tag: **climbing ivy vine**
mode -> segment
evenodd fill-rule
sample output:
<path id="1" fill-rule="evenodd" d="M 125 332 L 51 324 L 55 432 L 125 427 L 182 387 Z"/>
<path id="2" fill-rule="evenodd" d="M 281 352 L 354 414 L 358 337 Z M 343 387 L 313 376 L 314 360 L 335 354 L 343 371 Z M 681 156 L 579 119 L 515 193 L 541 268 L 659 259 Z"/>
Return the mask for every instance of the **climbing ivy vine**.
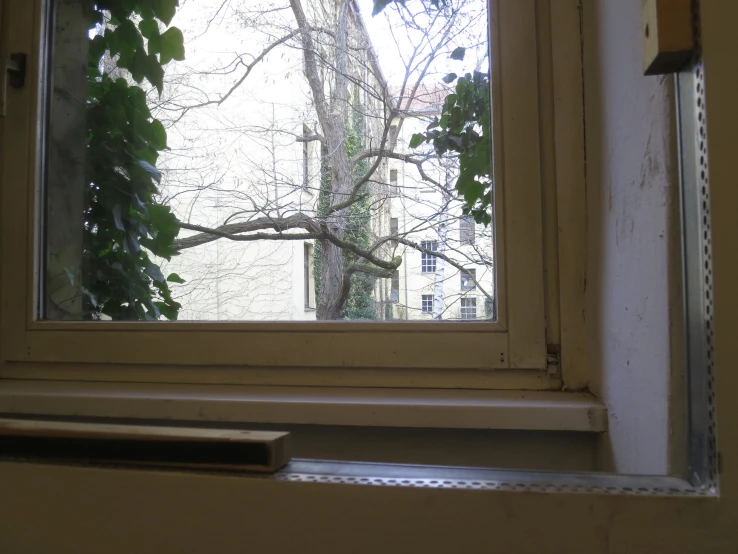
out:
<path id="1" fill-rule="evenodd" d="M 183 35 L 177 27 L 169 27 L 178 6 L 177 0 L 96 0 L 89 3 L 90 27 L 88 77 L 86 179 L 84 218 L 84 241 L 81 283 L 76 283 L 85 296 L 87 311 L 94 320 L 103 314 L 115 320 L 137 320 L 176 319 L 181 306 L 172 297 L 169 282 L 184 282 L 176 273 L 165 276 L 152 256 L 169 260 L 177 254 L 172 245 L 180 229 L 178 221 L 168 206 L 156 202 L 161 173 L 155 168 L 159 153 L 167 147 L 167 135 L 162 123 L 152 117 L 144 90 L 123 78 L 114 79 L 111 75 L 113 67 L 127 70 L 132 80 L 139 84 L 146 80 L 161 94 L 163 86 L 164 66 L 172 60 L 184 60 Z"/>
<path id="2" fill-rule="evenodd" d="M 377 319 L 373 294 L 377 277 L 364 273 L 356 272 L 351 277 L 351 287 L 340 317 L 347 320 L 368 319 Z M 365 193 L 369 183 L 365 183 L 359 192 L 360 199 L 348 208 L 346 216 L 347 226 L 344 239 L 364 250 L 371 248 L 371 195 Z M 349 160 L 365 148 L 364 138 L 365 134 L 364 107 L 357 101 L 352 107 L 351 123 L 347 129 L 345 146 Z M 322 146 L 321 165 L 321 180 L 316 214 L 318 219 L 324 218 L 331 203 L 331 170 L 327 163 L 328 155 L 324 145 Z M 322 269 L 322 241 L 315 241 L 313 263 L 317 298 L 320 294 L 320 280 Z M 365 174 L 369 167 L 368 160 L 361 160 L 352 168 L 352 177 L 356 179 Z M 342 250 L 344 270 L 358 261 L 356 255 L 346 250 Z M 357 91 L 354 96 L 359 96 Z"/>
<path id="3" fill-rule="evenodd" d="M 357 272 L 351 276 L 351 290 L 343 308 L 342 315 L 344 319 L 354 320 L 361 319 L 377 319 L 373 294 L 376 281 L 376 277 L 365 273 Z M 360 199 L 347 209 L 347 224 L 346 239 L 363 250 L 368 250 L 372 247 L 371 230 L 372 213 L 371 208 L 371 195 L 367 194 L 368 182 L 363 184 L 359 191 Z M 352 124 L 346 135 L 346 148 L 349 160 L 366 148 L 364 138 L 366 133 L 365 126 L 364 107 L 357 101 L 352 108 Z M 352 170 L 352 178 L 357 180 L 369 170 L 369 161 L 365 159 L 356 163 Z M 345 249 L 343 253 L 344 269 L 360 261 L 357 256 Z M 358 89 L 354 96 L 358 98 L 359 94 Z"/>

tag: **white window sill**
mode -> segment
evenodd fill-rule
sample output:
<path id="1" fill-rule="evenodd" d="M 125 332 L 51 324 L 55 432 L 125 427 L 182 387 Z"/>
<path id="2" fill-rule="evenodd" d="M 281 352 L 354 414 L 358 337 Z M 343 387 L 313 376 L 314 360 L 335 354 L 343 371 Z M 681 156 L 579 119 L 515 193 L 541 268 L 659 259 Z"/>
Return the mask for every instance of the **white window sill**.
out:
<path id="1" fill-rule="evenodd" d="M 0 383 L 0 413 L 17 415 L 26 414 L 53 416 L 133 418 L 172 420 L 363 426 L 555 431 L 604 432 L 607 425 L 606 407 L 588 393 L 525 391 L 477 391 L 461 390 L 239 386 L 9 380 Z"/>

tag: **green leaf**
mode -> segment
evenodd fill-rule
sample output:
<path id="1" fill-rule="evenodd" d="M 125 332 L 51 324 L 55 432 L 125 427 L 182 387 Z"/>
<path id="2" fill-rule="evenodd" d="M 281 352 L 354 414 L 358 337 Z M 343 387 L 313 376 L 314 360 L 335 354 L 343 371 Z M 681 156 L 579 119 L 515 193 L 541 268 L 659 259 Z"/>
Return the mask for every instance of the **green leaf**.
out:
<path id="1" fill-rule="evenodd" d="M 147 20 L 143 20 L 139 22 L 139 28 L 142 35 L 146 38 L 150 40 L 155 37 L 159 37 L 159 29 L 158 25 L 155 20 L 151 19 Z"/>
<path id="2" fill-rule="evenodd" d="M 143 40 L 136 26 L 129 20 L 125 20 L 117 27 L 113 33 L 118 51 L 123 55 L 132 55 L 135 50 L 143 46 Z"/>
<path id="3" fill-rule="evenodd" d="M 167 277 L 167 281 L 182 284 L 184 284 L 186 281 L 177 274 L 176 273 L 172 273 Z"/>
<path id="4" fill-rule="evenodd" d="M 154 280 L 158 282 L 165 282 L 166 280 L 159 267 L 155 264 L 151 264 L 143 271 L 148 275 Z"/>
<path id="5" fill-rule="evenodd" d="M 163 85 L 164 71 L 155 54 L 150 54 L 147 58 L 148 62 L 146 66 L 147 70 L 145 76 L 150 83 L 155 86 L 158 92 L 159 96 L 161 96 L 163 89 Z"/>
<path id="6" fill-rule="evenodd" d="M 442 78 L 443 83 L 449 84 L 459 77 L 455 73 L 451 73 Z"/>
<path id="7" fill-rule="evenodd" d="M 121 231 L 126 231 L 121 217 L 121 206 L 117 203 L 112 210 L 114 219 L 115 227 Z"/>
<path id="8" fill-rule="evenodd" d="M 425 140 L 425 136 L 423 134 L 419 133 L 414 133 L 416 134 L 413 134 L 410 140 L 409 145 L 410 148 L 416 148 L 422 144 Z"/>
<path id="9" fill-rule="evenodd" d="M 160 52 L 161 46 L 161 35 L 157 34 L 149 39 L 147 47 L 149 54 L 156 54 Z"/>
<path id="10" fill-rule="evenodd" d="M 176 12 L 176 9 L 179 4 L 178 0 L 151 0 L 151 7 L 157 18 L 161 20 L 167 27 L 171 22 Z"/>
<path id="11" fill-rule="evenodd" d="M 89 54 L 90 62 L 96 65 L 98 64 L 100 59 L 104 54 L 107 47 L 107 42 L 103 35 L 97 35 L 90 41 L 89 48 Z"/>
<path id="12" fill-rule="evenodd" d="M 456 47 L 452 52 L 450 56 L 451 59 L 460 61 L 464 59 L 465 55 L 465 48 L 463 47 Z"/>
<path id="13" fill-rule="evenodd" d="M 185 60 L 184 39 L 181 30 L 176 27 L 171 27 L 160 36 L 158 47 L 160 55 L 160 62 L 163 66 L 173 59 L 179 61 Z"/>
<path id="14" fill-rule="evenodd" d="M 159 151 L 167 148 L 167 134 L 165 129 L 163 125 L 160 121 L 155 119 L 151 122 L 150 127 L 150 131 L 153 139 L 150 143 L 152 147 Z"/>
<path id="15" fill-rule="evenodd" d="M 395 0 L 374 0 L 374 5 L 372 13 L 372 16 L 375 16 L 382 12 L 386 6 L 393 2 Z M 397 0 L 404 6 L 404 0 Z"/>

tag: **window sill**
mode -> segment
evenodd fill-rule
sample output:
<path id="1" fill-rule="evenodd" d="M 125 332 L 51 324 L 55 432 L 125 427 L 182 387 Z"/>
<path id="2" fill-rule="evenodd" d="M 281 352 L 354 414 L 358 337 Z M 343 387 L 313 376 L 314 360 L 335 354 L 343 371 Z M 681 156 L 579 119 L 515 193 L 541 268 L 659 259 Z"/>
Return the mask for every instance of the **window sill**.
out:
<path id="1" fill-rule="evenodd" d="M 133 418 L 193 421 L 252 422 L 282 424 L 344 425 L 351 426 L 558 431 L 603 432 L 607 428 L 606 407 L 594 397 L 585 393 L 526 391 L 479 391 L 459 390 L 241 386 L 4 380 L 0 382 L 0 413 L 55 416 Z"/>

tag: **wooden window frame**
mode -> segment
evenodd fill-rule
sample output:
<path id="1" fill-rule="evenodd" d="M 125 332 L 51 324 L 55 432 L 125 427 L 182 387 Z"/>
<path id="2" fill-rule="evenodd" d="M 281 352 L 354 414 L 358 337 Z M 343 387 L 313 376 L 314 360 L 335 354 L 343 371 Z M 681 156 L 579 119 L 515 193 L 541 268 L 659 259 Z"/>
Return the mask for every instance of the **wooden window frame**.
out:
<path id="1" fill-rule="evenodd" d="M 547 342 L 559 340 L 548 321 L 559 321 L 557 288 L 545 276 L 556 274 L 559 267 L 549 266 L 551 250 L 544 242 L 544 227 L 549 228 L 542 197 L 555 193 L 556 179 L 547 179 L 541 168 L 547 163 L 538 146 L 543 141 L 541 106 L 550 104 L 555 95 L 544 74 L 552 61 L 540 52 L 547 52 L 550 34 L 539 31 L 539 11 L 548 4 L 539 0 L 490 0 L 493 123 L 494 135 L 493 161 L 495 182 L 496 292 L 497 320 L 464 325 L 451 322 L 245 322 L 233 323 L 153 322 L 57 322 L 36 320 L 38 297 L 38 227 L 42 124 L 44 120 L 45 28 L 45 0 L 35 0 L 17 8 L 18 23 L 6 39 L 9 50 L 29 52 L 28 88 L 9 92 L 7 125 L 17 130 L 11 143 L 6 143 L 3 180 L 16 185 L 2 187 L 4 267 L 16 269 L 3 273 L 0 322 L 5 340 L 2 351 L 2 375 L 56 375 L 71 379 L 90 378 L 126 382 L 135 373 L 145 380 L 167 379 L 185 383 L 227 382 L 302 385 L 329 374 L 324 381 L 363 386 L 462 386 L 472 388 L 532 388 L 553 390 L 561 388 L 562 380 L 547 374 Z M 581 60 L 562 54 L 559 58 L 579 72 Z M 359 371 L 366 367 L 392 371 L 392 375 Z M 572 314 L 581 311 L 578 304 L 570 304 Z M 580 38 L 572 36 L 569 42 L 578 47 Z M 513 377 L 505 371 L 487 370 L 517 370 Z"/>

